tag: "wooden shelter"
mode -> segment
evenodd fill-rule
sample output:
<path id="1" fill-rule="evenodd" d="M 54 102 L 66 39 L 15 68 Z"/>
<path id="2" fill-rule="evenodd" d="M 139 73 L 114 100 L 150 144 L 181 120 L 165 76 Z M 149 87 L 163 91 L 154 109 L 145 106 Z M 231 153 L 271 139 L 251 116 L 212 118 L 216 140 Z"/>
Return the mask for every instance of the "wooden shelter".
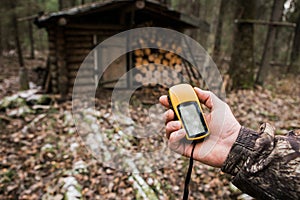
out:
<path id="1" fill-rule="evenodd" d="M 48 66 L 49 74 L 45 83 L 45 89 L 49 92 L 58 93 L 64 96 L 72 92 L 72 89 L 77 72 L 81 64 L 85 58 L 94 47 L 102 41 L 111 36 L 123 31 L 137 27 L 155 26 L 156 27 L 164 27 L 182 32 L 186 29 L 197 28 L 208 29 L 208 24 L 196 18 L 170 9 L 166 4 L 159 1 L 149 0 L 110 0 L 108 1 L 88 4 L 37 17 L 34 23 L 40 28 L 46 28 L 48 34 L 49 48 Z M 124 57 L 119 60 L 110 71 L 108 71 L 104 77 L 109 86 L 110 80 L 118 77 L 123 73 L 129 70 L 128 64 L 129 62 L 128 58 L 134 60 L 130 62 L 141 63 L 146 63 L 140 55 L 145 54 L 151 60 L 147 63 L 154 63 L 155 58 L 151 57 L 151 51 L 146 49 L 144 53 L 138 52 L 134 52 L 134 57 Z M 167 55 L 170 59 L 161 59 L 161 61 L 155 61 L 167 64 L 171 63 L 171 56 L 173 58 L 172 65 L 176 64 L 180 59 L 174 60 L 173 56 Z M 137 80 L 142 76 L 136 76 Z M 130 84 L 125 86 L 130 88 Z"/>

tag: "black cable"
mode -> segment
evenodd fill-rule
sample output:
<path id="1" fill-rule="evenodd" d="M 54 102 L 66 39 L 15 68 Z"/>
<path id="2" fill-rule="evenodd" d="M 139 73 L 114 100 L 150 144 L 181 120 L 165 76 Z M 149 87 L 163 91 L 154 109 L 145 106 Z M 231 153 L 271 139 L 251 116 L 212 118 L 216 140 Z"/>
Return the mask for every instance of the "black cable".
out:
<path id="1" fill-rule="evenodd" d="M 188 171 L 185 179 L 184 192 L 183 196 L 183 200 L 187 200 L 189 195 L 189 184 L 191 177 L 192 170 L 193 166 L 193 155 L 196 144 L 196 143 L 194 140 L 192 144 L 193 146 L 190 158 L 189 163 Z"/>

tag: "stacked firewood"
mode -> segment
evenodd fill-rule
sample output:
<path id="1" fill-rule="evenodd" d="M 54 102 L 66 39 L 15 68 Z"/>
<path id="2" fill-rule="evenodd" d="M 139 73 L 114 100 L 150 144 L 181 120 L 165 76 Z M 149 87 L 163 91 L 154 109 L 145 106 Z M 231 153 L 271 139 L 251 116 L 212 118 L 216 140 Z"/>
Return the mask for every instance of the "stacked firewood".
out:
<path id="1" fill-rule="evenodd" d="M 183 82 L 193 82 L 199 80 L 199 73 L 195 69 L 187 60 L 181 57 L 188 53 L 183 44 L 184 42 L 180 36 L 175 34 L 170 36 L 170 35 L 161 34 L 152 30 L 145 29 L 147 30 L 142 30 L 136 35 L 132 36 L 132 45 L 136 50 L 133 51 L 133 66 L 137 70 L 134 70 L 133 78 L 135 83 L 145 85 L 154 85 L 164 83 L 171 85 L 177 84 Z"/>
<path id="2" fill-rule="evenodd" d="M 162 83 L 164 82 L 170 84 L 177 84 L 182 81 L 183 63 L 182 58 L 175 53 L 167 51 L 160 49 L 154 49 L 146 48 L 144 49 L 138 49 L 134 51 L 134 64 L 136 71 L 135 70 L 134 80 L 139 83 L 145 85 L 151 82 L 151 86 L 155 83 Z"/>

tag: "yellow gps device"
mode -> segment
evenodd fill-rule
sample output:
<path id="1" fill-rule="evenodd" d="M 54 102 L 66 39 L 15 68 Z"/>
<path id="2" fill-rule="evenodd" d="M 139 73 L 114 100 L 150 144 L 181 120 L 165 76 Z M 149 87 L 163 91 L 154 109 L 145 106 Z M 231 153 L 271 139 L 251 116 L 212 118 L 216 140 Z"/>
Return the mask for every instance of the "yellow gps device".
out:
<path id="1" fill-rule="evenodd" d="M 209 130 L 205 118 L 204 118 L 202 109 L 196 93 L 191 85 L 187 84 L 181 84 L 173 86 L 169 89 L 169 98 L 170 108 L 173 109 L 176 115 L 181 122 L 186 132 L 186 138 L 189 140 L 196 140 L 201 139 L 209 135 Z"/>

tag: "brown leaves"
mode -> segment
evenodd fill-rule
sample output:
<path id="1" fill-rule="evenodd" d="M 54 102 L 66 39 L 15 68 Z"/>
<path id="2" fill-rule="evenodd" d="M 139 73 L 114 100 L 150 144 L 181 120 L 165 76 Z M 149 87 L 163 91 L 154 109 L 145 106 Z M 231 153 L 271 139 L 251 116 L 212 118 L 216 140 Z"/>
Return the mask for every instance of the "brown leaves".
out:
<path id="1" fill-rule="evenodd" d="M 277 133 L 283 134 L 292 129 L 300 128 L 299 114 L 300 110 L 300 96 L 294 95 L 288 95 L 280 94 L 259 88 L 255 90 L 240 90 L 235 93 L 229 94 L 226 101 L 230 106 L 234 114 L 239 121 L 243 125 L 251 128 L 255 130 L 258 130 L 260 124 L 264 122 L 269 122 L 275 126 Z"/>
<path id="2" fill-rule="evenodd" d="M 29 105 L 34 112 L 23 116 L 8 117 L 5 111 L 0 111 L 0 193 L 2 198 L 9 199 L 63 199 L 67 191 L 74 191 L 72 185 L 77 185 L 81 197 L 85 199 L 133 199 L 137 197 L 138 190 L 135 186 L 136 182 L 131 173 L 119 172 L 95 160 L 91 154 L 86 148 L 76 133 L 76 128 L 72 119 L 71 102 L 67 102 L 63 104 L 56 104 L 47 106 Z M 282 133 L 293 128 L 299 128 L 299 109 L 300 97 L 281 94 L 261 89 L 254 90 L 241 90 L 228 95 L 227 102 L 242 125 L 257 129 L 261 122 L 268 121 L 275 125 L 278 133 Z M 227 199 L 234 198 L 241 194 L 229 185 L 229 176 L 220 172 L 220 170 L 195 162 L 190 188 L 190 199 Z M 182 157 L 171 163 L 165 168 L 157 170 L 151 173 L 144 173 L 138 174 L 159 199 L 178 199 L 182 197 L 184 181 L 187 169 L 188 159 Z M 101 99 L 96 103 L 99 113 L 96 113 L 97 123 L 101 124 L 101 130 L 117 141 L 122 145 L 122 124 L 130 127 L 133 119 L 140 127 L 144 127 L 148 124 L 154 122 L 149 116 L 149 105 L 143 104 L 143 93 L 138 93 L 131 99 L 130 116 L 132 120 L 127 118 L 117 119 L 122 123 L 116 124 L 111 118 L 111 109 L 107 99 Z M 123 145 L 130 150 L 147 150 L 147 144 L 151 144 L 154 150 L 160 142 L 154 137 L 149 139 L 139 140 L 135 138 L 129 138 L 130 146 Z M 154 96 L 150 96 L 152 102 L 157 102 L 159 92 Z M 70 184 L 67 188 L 65 180 L 77 180 Z M 158 132 L 164 136 L 163 129 Z"/>

